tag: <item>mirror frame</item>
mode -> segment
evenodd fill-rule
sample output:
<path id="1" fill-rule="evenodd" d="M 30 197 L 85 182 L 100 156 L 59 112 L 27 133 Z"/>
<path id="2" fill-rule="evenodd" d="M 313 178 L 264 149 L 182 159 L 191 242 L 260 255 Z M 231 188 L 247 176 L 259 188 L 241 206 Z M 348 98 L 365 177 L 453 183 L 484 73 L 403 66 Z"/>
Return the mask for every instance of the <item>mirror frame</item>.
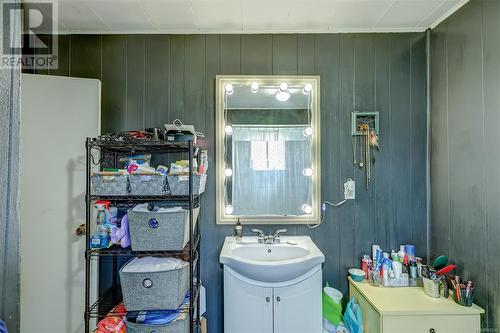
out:
<path id="1" fill-rule="evenodd" d="M 320 223 L 321 215 L 321 162 L 320 137 L 321 133 L 320 128 L 320 76 L 303 76 L 295 75 L 291 76 L 271 75 L 216 75 L 216 125 L 215 137 L 216 159 L 215 167 L 216 175 L 216 224 L 235 224 L 239 217 L 242 224 L 307 224 L 311 225 Z M 224 188 L 224 173 L 225 163 L 224 159 L 225 143 L 225 134 L 224 129 L 226 125 L 224 117 L 224 88 L 225 84 L 230 83 L 234 85 L 248 85 L 249 89 L 252 81 L 257 81 L 262 85 L 275 85 L 278 87 L 281 82 L 285 81 L 290 85 L 301 85 L 305 83 L 311 83 L 313 86 L 311 104 L 311 126 L 313 130 L 311 146 L 313 176 L 312 174 L 312 204 L 313 210 L 312 214 L 297 216 L 247 216 L 225 215 Z"/>

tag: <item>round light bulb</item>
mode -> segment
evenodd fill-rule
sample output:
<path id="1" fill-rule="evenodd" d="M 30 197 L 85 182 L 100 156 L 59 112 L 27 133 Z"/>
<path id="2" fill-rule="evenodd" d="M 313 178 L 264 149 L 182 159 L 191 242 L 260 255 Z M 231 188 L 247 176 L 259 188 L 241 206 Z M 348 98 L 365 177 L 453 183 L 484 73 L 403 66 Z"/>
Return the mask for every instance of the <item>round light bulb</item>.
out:
<path id="1" fill-rule="evenodd" d="M 227 205 L 225 208 L 225 214 L 227 215 L 231 215 L 233 212 L 233 206 L 231 205 Z"/>
<path id="2" fill-rule="evenodd" d="M 259 89 L 259 83 L 255 81 L 251 83 L 251 92 L 253 93 L 257 93 Z"/>
<path id="3" fill-rule="evenodd" d="M 232 126 L 228 125 L 226 125 L 224 130 L 227 135 L 231 135 L 233 133 L 233 129 Z"/>
<path id="4" fill-rule="evenodd" d="M 313 87 L 311 83 L 306 83 L 303 89 L 303 91 L 305 94 L 309 94 L 312 91 Z"/>
<path id="5" fill-rule="evenodd" d="M 231 177 L 233 173 L 232 169 L 228 168 L 227 167 L 224 171 L 224 175 L 227 177 Z"/>
<path id="6" fill-rule="evenodd" d="M 313 210 L 311 206 L 307 204 L 304 204 L 302 207 L 302 211 L 303 209 L 304 213 L 310 215 L 308 214 L 312 214 Z"/>
<path id="7" fill-rule="evenodd" d="M 280 90 L 282 91 L 286 91 L 288 88 L 288 84 L 286 82 L 282 82 L 279 87 Z"/>
<path id="8" fill-rule="evenodd" d="M 279 91 L 275 96 L 278 101 L 283 102 L 284 102 L 290 99 L 290 93 L 289 93 L 286 91 Z"/>
<path id="9" fill-rule="evenodd" d="M 311 177 L 313 174 L 313 170 L 310 168 L 307 168 L 303 169 L 303 175 L 309 177 Z"/>
<path id="10" fill-rule="evenodd" d="M 305 136 L 311 136 L 313 133 L 313 131 L 311 127 L 308 127 L 304 129 L 303 134 Z"/>
<path id="11" fill-rule="evenodd" d="M 229 84 L 226 84 L 224 88 L 226 93 L 229 95 L 233 93 L 234 89 L 232 84 L 228 83 Z"/>

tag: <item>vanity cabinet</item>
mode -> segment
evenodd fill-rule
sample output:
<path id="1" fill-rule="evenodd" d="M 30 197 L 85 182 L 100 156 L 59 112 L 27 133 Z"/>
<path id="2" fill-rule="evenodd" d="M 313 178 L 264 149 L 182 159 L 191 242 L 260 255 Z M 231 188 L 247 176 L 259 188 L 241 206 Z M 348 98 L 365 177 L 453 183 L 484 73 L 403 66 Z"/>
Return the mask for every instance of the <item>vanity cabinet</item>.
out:
<path id="1" fill-rule="evenodd" d="M 240 279 L 235 276 L 236 273 L 225 267 L 224 272 L 224 296 L 225 332 L 244 333 L 267 332 L 273 332 L 273 289 L 269 287 L 264 287 L 249 283 Z"/>
<path id="2" fill-rule="evenodd" d="M 224 270 L 224 329 L 225 333 L 313 333 L 322 333 L 322 312 L 321 295 L 322 277 L 321 264 L 301 277 L 292 281 L 280 283 L 264 283 L 246 278 L 225 265 Z"/>
<path id="3" fill-rule="evenodd" d="M 374 287 L 365 282 L 354 282 L 349 277 L 349 290 L 350 298 L 354 297 L 362 309 L 364 333 L 480 333 L 480 315 L 485 311 L 476 305 L 469 307 L 460 306 L 453 301 L 451 297 L 447 299 L 443 298 L 431 298 L 425 295 L 423 289 L 418 287 L 395 287 L 391 288 L 379 287 Z"/>
<path id="4" fill-rule="evenodd" d="M 322 282 L 321 268 L 319 269 L 312 276 L 298 283 L 286 286 L 273 288 L 274 298 L 274 333 L 305 332 L 321 332 L 322 318 L 321 288 Z"/>

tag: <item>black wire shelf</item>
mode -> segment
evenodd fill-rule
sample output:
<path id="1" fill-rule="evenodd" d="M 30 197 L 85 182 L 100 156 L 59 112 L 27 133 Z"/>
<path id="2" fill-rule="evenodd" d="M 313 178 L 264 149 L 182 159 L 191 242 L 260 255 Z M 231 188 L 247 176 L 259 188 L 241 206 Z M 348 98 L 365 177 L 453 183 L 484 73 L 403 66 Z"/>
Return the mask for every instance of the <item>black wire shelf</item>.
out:
<path id="1" fill-rule="evenodd" d="M 133 251 L 131 247 L 123 248 L 118 245 L 114 245 L 109 248 L 103 249 L 93 249 L 88 252 L 88 254 L 91 258 L 112 256 L 133 256 L 142 257 L 146 256 L 167 257 L 177 257 L 186 261 L 188 261 L 191 257 L 195 258 L 194 254 L 198 252 L 198 250 L 200 243 L 200 235 L 195 235 L 193 241 L 193 248 L 190 252 L 189 243 L 185 246 L 183 250 L 177 251 Z"/>
<path id="2" fill-rule="evenodd" d="M 89 138 L 89 148 L 96 148 L 106 152 L 128 153 L 135 154 L 143 152 L 170 153 L 181 153 L 189 152 L 189 142 L 179 142 L 157 141 L 146 139 L 116 138 L 113 137 L 109 138 L 104 136 L 96 138 Z M 197 146 L 193 144 L 192 147 L 193 150 L 197 149 Z"/>
<path id="3" fill-rule="evenodd" d="M 153 195 L 149 196 L 141 195 L 127 195 L 121 196 L 99 195 L 91 195 L 90 198 L 92 201 L 103 200 L 114 202 L 135 202 L 158 201 L 176 201 L 183 202 L 181 201 L 189 202 L 191 196 L 187 195 Z M 194 201 L 198 199 L 200 195 L 194 195 L 193 197 Z"/>
<path id="4" fill-rule="evenodd" d="M 117 300 L 112 297 L 112 293 L 111 290 L 89 307 L 89 318 L 96 318 L 100 319 L 106 317 L 122 317 L 126 314 L 118 307 L 122 302 L 122 297 Z M 187 302 L 182 305 L 179 312 L 185 314 L 189 315 L 191 311 L 196 314 L 197 305 L 199 301 L 200 295 L 200 286 L 198 280 L 196 280 L 193 286 L 194 294 L 194 298 L 192 302 Z M 197 315 L 195 315 L 193 319 L 194 323 L 198 321 Z"/>

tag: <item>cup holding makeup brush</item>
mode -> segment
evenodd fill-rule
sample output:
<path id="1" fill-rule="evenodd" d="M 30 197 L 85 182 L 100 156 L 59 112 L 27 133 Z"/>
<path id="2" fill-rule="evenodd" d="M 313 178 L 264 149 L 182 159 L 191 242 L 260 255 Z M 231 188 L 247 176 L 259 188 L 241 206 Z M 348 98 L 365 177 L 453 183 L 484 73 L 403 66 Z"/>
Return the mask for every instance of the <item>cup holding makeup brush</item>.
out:
<path id="1" fill-rule="evenodd" d="M 456 303 L 463 306 L 470 307 L 472 306 L 474 298 L 474 290 L 475 286 L 472 281 L 462 281 L 461 276 L 450 276 L 449 280 L 452 286 L 453 294 L 453 298 Z"/>

